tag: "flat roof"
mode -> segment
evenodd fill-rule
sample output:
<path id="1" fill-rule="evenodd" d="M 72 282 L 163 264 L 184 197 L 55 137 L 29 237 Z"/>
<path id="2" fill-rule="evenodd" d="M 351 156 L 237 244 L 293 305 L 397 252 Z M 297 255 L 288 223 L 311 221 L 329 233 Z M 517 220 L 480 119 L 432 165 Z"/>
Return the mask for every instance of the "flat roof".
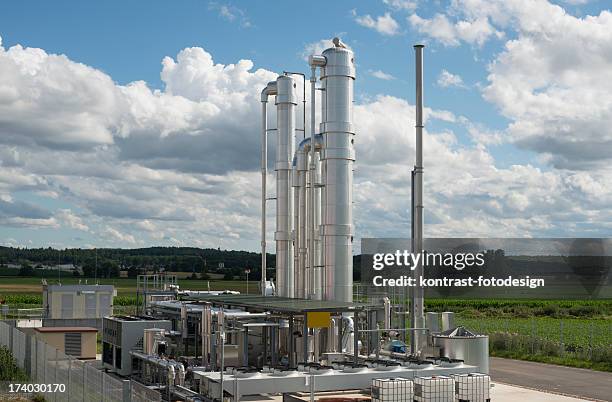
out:
<path id="1" fill-rule="evenodd" d="M 97 328 L 91 327 L 41 327 L 39 328 L 35 328 L 36 331 L 43 333 L 69 332 L 98 332 Z"/>
<path id="2" fill-rule="evenodd" d="M 218 306 L 228 306 L 241 307 L 246 309 L 268 311 L 284 313 L 325 312 L 345 312 L 375 308 L 371 304 L 316 300 L 281 297 L 273 296 L 224 294 L 222 295 L 196 295 L 189 297 L 184 297 L 184 299 L 191 300 L 205 301 Z"/>
<path id="3" fill-rule="evenodd" d="M 94 291 L 103 292 L 114 291 L 114 285 L 82 284 L 65 285 L 55 284 L 48 284 L 43 286 L 43 290 L 52 291 Z"/>

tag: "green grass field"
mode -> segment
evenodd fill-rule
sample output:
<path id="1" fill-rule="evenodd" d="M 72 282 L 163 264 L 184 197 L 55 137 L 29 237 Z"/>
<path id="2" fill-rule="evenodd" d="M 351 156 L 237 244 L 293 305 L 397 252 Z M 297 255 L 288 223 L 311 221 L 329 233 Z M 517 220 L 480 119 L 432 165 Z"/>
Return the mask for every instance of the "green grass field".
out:
<path id="1" fill-rule="evenodd" d="M 42 289 L 41 278 L 8 277 L 0 277 L 0 298 L 4 297 L 7 301 L 13 298 L 10 296 L 23 295 L 42 295 Z M 179 286 L 184 289 L 197 290 L 236 290 L 242 293 L 247 293 L 247 286 L 246 281 L 202 280 L 182 279 L 178 279 Z M 115 278 L 111 279 L 100 279 L 96 282 L 102 285 L 114 285 L 117 290 L 117 296 L 136 296 L 136 279 L 120 278 Z M 84 278 L 76 278 L 69 276 L 61 279 L 61 283 L 65 285 L 72 285 L 85 282 Z M 256 281 L 249 281 L 248 293 L 257 293 L 259 283 Z M 57 283 L 57 276 L 51 276 L 46 279 L 49 284 Z M 87 283 L 92 284 L 95 282 L 91 279 L 87 279 Z"/>
<path id="2" fill-rule="evenodd" d="M 457 315 L 456 323 L 479 333 L 488 334 L 490 338 L 490 350 L 492 355 L 581 367 L 612 371 L 612 300 L 549 300 L 429 298 L 425 301 L 427 311 L 455 311 Z M 0 300 L 5 300 L 8 304 L 23 307 L 39 307 L 42 302 L 42 291 L 41 278 L 7 277 L 0 277 Z M 97 283 L 114 285 L 119 296 L 113 302 L 118 313 L 129 313 L 136 300 L 136 279 L 116 279 L 100 279 Z M 181 289 L 202 290 L 234 290 L 247 293 L 247 281 L 201 280 L 186 279 L 177 279 Z M 79 278 L 65 277 L 60 281 L 64 284 L 79 284 Z M 258 281 L 249 281 L 249 293 L 258 293 Z M 57 277 L 47 277 L 48 283 L 57 283 Z"/>

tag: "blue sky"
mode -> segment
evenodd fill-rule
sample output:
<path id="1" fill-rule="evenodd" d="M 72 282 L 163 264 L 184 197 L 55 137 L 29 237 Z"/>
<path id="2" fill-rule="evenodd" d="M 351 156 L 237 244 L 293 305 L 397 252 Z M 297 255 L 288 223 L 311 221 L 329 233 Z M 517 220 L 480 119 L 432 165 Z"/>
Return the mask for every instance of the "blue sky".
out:
<path id="1" fill-rule="evenodd" d="M 426 126 L 432 137 L 431 165 L 431 235 L 493 235 L 498 230 L 518 236 L 610 235 L 608 198 L 609 159 L 601 154 L 611 142 L 606 123 L 612 114 L 606 100 L 594 96 L 606 87 L 582 85 L 583 101 L 566 95 L 579 86 L 572 77 L 589 77 L 610 70 L 606 31 L 612 29 L 604 1 L 570 0 L 563 2 L 458 0 L 452 2 L 391 0 L 360 2 L 313 2 L 302 8 L 288 2 L 219 1 L 137 2 L 22 1 L 4 4 L 0 18 L 1 55 L 0 72 L 5 71 L 4 85 L 18 96 L 3 104 L 0 90 L 0 137 L 4 148 L 0 160 L 13 179 L 0 177 L 0 194 L 5 210 L 0 210 L 0 243 L 29 246 L 141 246 L 159 244 L 201 245 L 256 249 L 257 242 L 257 189 L 243 190 L 241 182 L 257 180 L 256 166 L 231 151 L 232 144 L 258 128 L 256 110 L 258 83 L 284 70 L 308 72 L 304 56 L 321 41 L 340 35 L 355 51 L 358 69 L 356 95 L 362 136 L 375 138 L 382 149 L 399 136 L 407 150 L 388 160 L 367 157 L 358 162 L 357 192 L 366 192 L 372 183 L 379 183 L 381 201 L 364 195 L 357 204 L 356 225 L 366 235 L 402 235 L 410 223 L 393 223 L 407 218 L 401 172 L 410 164 L 414 89 L 412 43 L 426 43 L 426 105 L 435 111 Z M 227 129 L 227 148 L 220 150 L 222 170 L 204 167 L 189 151 L 216 152 L 203 132 Z M 567 41 L 585 54 L 574 54 L 595 67 L 564 59 L 561 53 Z M 238 77 L 224 68 L 243 59 L 252 61 L 253 66 Z M 253 95 L 238 112 L 223 101 L 243 93 Z M 240 115 L 231 127 L 225 127 L 223 117 L 207 113 L 211 104 L 229 116 Z M 446 172 L 461 169 L 456 181 L 469 188 L 448 190 Z M 380 113 L 369 115 L 374 110 L 388 110 L 402 124 L 387 128 Z M 598 112 L 584 118 L 577 110 L 597 98 Z M 191 47 L 201 48 L 214 62 L 207 67 L 203 53 L 191 52 L 180 62 L 177 55 Z M 24 67 L 35 54 L 34 48 L 45 53 L 31 71 Z M 135 105 L 154 103 L 155 112 L 142 115 Z M 49 110 L 57 96 L 62 116 Z M 571 206 L 577 198 L 587 207 L 579 212 Z M 161 64 L 166 56 L 175 61 L 176 69 Z M 184 66 L 190 63 L 197 71 L 194 78 Z M 578 136 L 585 122 L 591 132 Z M 32 92 L 49 94 L 43 102 Z M 195 210 L 192 203 L 202 204 L 203 211 Z M 582 45 L 592 36 L 591 49 Z"/>

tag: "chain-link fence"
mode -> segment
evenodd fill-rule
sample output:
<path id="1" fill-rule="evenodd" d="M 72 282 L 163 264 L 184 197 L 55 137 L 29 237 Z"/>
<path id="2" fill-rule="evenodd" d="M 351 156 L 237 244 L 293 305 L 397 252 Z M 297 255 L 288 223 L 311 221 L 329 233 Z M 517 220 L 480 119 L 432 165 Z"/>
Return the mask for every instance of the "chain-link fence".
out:
<path id="1" fill-rule="evenodd" d="M 46 314 L 44 309 L 41 307 L 22 307 L 19 305 L 10 305 L 2 304 L 0 307 L 0 320 L 40 319 L 45 318 Z"/>
<path id="2" fill-rule="evenodd" d="M 10 351 L 18 367 L 28 375 L 31 383 L 52 385 L 61 383 L 62 392 L 48 392 L 44 393 L 45 400 L 49 402 L 101 402 L 136 402 L 140 401 L 153 402 L 161 401 L 160 393 L 132 380 L 124 380 L 106 373 L 100 369 L 98 362 L 92 362 L 82 361 L 66 354 L 31 335 L 26 334 L 4 322 L 0 322 L 0 344 Z"/>

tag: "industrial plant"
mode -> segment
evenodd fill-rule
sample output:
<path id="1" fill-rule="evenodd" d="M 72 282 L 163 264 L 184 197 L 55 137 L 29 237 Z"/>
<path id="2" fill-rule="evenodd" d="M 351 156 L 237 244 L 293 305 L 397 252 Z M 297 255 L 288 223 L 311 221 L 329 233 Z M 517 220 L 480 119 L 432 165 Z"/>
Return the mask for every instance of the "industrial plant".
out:
<path id="1" fill-rule="evenodd" d="M 92 319 L 87 329 L 74 329 L 76 324 L 39 328 L 30 336 L 2 324 L 0 341 L 13 345 L 18 361 L 22 362 L 37 383 L 59 383 L 67 380 L 66 393 L 47 394 L 47 400 L 162 401 L 236 401 L 245 400 L 308 401 L 383 401 L 490 402 L 489 339 L 455 324 L 453 312 L 425 312 L 423 287 L 416 286 L 400 298 L 389 295 L 354 295 L 353 264 L 355 229 L 353 218 L 353 173 L 356 157 L 354 143 L 360 137 L 355 129 L 353 103 L 356 68 L 355 54 L 337 37 L 330 48 L 308 58 L 310 90 L 310 133 L 299 142 L 297 124 L 299 77 L 294 73 L 283 73 L 261 90 L 261 281 L 257 295 L 225 291 L 194 291 L 179 288 L 176 277 L 169 274 L 138 275 L 138 311 L 132 315 L 112 315 L 113 288 L 96 285 L 55 286 L 46 288 L 45 307 L 56 320 Z M 414 48 L 416 79 L 416 158 L 412 175 L 412 216 L 412 250 L 423 249 L 423 179 L 425 162 L 423 158 L 423 45 Z M 80 357 L 91 358 L 89 334 L 98 325 L 102 337 L 101 363 L 89 365 L 59 357 L 78 353 Z M 275 200 L 275 270 L 266 267 L 268 227 L 266 209 L 269 200 Z M 275 196 L 268 192 L 268 139 L 275 138 Z M 418 263 L 412 275 L 423 275 L 423 265 Z M 56 352 L 45 349 L 54 335 Z M 70 374 L 76 365 L 82 374 Z M 45 365 L 54 361 L 53 372 Z M 276 115 L 275 124 L 267 117 Z"/>

